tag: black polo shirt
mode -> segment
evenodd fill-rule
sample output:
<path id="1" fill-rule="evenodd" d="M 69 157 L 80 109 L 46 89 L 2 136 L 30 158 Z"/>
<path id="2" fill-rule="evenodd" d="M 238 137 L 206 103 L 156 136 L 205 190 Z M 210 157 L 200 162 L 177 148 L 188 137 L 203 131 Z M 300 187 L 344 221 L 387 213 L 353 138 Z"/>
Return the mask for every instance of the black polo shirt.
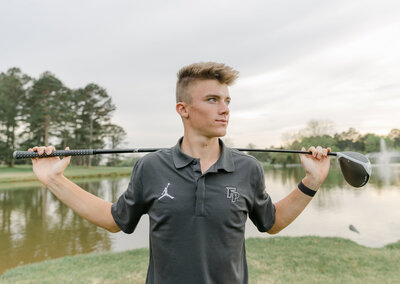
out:
<path id="1" fill-rule="evenodd" d="M 169 283 L 173 284 L 186 283 L 248 283 L 248 276 L 245 246 L 245 224 L 248 215 L 260 231 L 267 232 L 275 223 L 275 209 L 269 196 L 265 190 L 264 174 L 261 164 L 252 157 L 225 146 L 220 139 L 221 155 L 217 162 L 202 175 L 199 160 L 184 154 L 180 149 L 181 138 L 176 146 L 146 155 L 135 164 L 128 188 L 112 207 L 112 214 L 118 226 L 126 233 L 132 233 L 143 214 L 148 214 L 150 219 L 150 259 L 146 283 Z"/>

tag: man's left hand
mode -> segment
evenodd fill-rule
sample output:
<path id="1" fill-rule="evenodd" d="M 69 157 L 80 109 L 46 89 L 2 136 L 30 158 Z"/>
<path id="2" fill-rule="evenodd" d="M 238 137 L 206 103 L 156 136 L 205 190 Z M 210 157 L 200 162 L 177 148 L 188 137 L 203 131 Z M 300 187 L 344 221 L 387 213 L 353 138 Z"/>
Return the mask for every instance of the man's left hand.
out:
<path id="1" fill-rule="evenodd" d="M 326 178 L 329 172 L 330 164 L 329 160 L 328 153 L 331 152 L 331 148 L 323 148 L 320 146 L 316 147 L 312 146 L 307 150 L 312 152 L 312 154 L 308 155 L 301 154 L 300 156 L 302 165 L 306 173 L 306 177 L 303 180 L 303 184 L 313 190 L 318 190 Z M 303 146 L 302 151 L 305 151 L 305 148 Z"/>

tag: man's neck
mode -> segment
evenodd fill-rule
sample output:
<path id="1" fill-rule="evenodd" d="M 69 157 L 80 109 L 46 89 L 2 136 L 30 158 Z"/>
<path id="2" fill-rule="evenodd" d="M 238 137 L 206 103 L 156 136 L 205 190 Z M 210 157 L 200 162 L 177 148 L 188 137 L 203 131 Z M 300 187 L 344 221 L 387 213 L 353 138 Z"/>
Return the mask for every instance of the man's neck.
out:
<path id="1" fill-rule="evenodd" d="M 218 137 L 214 137 L 210 138 L 202 136 L 184 136 L 183 140 L 181 144 L 181 151 L 186 154 L 194 158 L 200 158 L 201 168 L 203 173 L 209 169 L 219 158 L 221 153 Z"/>

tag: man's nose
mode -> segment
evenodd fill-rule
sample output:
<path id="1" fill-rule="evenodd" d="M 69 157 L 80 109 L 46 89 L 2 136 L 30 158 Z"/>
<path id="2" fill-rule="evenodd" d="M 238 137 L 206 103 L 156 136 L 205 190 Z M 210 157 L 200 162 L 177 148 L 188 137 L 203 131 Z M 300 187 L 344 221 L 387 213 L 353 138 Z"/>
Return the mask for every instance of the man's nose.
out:
<path id="1" fill-rule="evenodd" d="M 229 110 L 230 112 L 228 104 L 225 102 L 221 102 L 220 106 L 220 110 L 219 110 L 221 114 L 229 114 Z"/>

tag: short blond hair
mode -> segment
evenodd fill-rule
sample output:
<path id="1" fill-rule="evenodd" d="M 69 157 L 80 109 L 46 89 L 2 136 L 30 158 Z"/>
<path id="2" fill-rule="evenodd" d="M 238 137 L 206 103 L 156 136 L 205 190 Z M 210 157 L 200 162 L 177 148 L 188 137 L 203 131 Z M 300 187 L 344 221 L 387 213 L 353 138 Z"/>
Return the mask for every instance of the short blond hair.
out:
<path id="1" fill-rule="evenodd" d="M 217 80 L 221 84 L 225 84 L 229 86 L 233 84 L 239 76 L 238 77 L 239 72 L 233 69 L 233 68 L 222 63 L 208 62 L 201 62 L 199 63 L 195 63 L 184 67 L 180 69 L 177 75 L 178 79 L 176 86 L 176 102 L 185 102 L 190 103 L 192 99 L 189 92 L 189 88 L 191 84 L 199 80 Z"/>

